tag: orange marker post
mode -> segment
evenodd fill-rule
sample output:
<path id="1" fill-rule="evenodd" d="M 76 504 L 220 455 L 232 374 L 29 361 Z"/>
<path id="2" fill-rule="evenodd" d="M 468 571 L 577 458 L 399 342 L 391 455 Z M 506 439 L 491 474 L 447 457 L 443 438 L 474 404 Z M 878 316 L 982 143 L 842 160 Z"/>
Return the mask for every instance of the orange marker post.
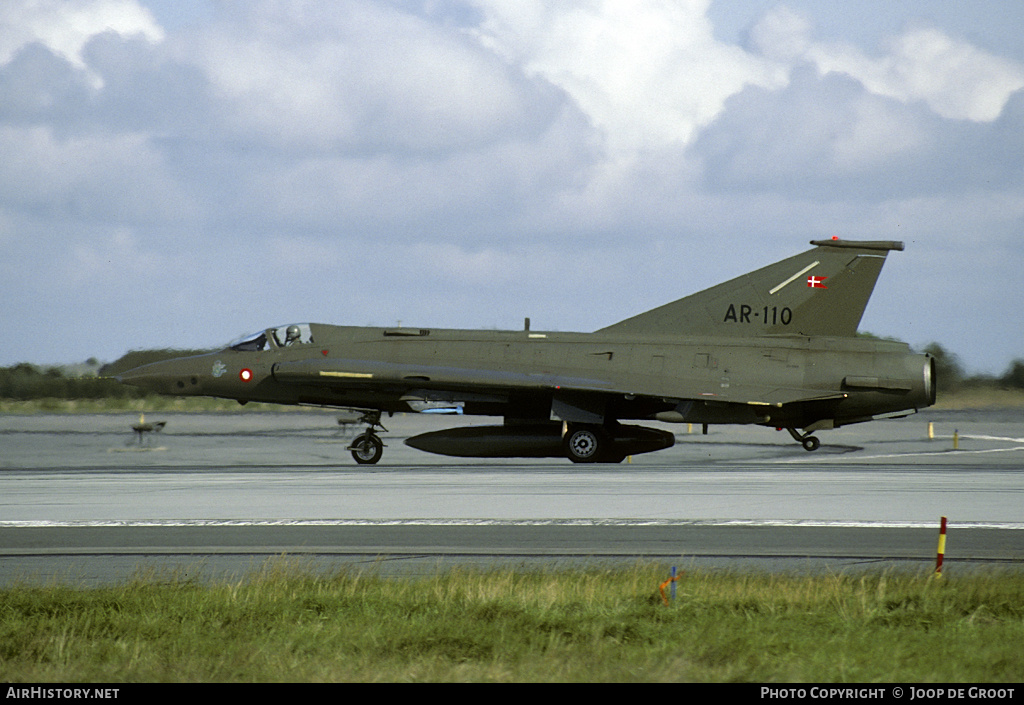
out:
<path id="1" fill-rule="evenodd" d="M 674 601 L 676 594 L 676 586 L 675 584 L 679 578 L 676 567 L 673 565 L 671 577 L 667 580 L 659 585 L 659 589 L 664 606 L 669 606 L 669 598 L 666 597 L 665 592 L 665 587 L 671 585 L 671 597 Z"/>
<path id="2" fill-rule="evenodd" d="M 941 519 L 941 524 L 940 531 L 937 554 L 937 559 L 935 573 L 936 578 L 942 578 L 942 567 L 945 549 L 947 522 L 947 517 L 943 516 Z"/>

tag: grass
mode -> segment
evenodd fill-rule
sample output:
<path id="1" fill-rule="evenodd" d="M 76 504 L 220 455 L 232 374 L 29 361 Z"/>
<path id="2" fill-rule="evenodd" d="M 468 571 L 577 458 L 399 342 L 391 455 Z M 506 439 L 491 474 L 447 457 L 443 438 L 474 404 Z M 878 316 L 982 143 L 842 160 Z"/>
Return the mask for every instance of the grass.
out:
<path id="1" fill-rule="evenodd" d="M 961 389 L 954 392 L 940 393 L 934 408 L 949 410 L 987 409 L 1019 409 L 1024 408 L 1024 389 L 1007 389 L 979 387 Z"/>
<path id="2" fill-rule="evenodd" d="M 422 578 L 389 578 L 351 571 L 322 576 L 281 558 L 240 580 L 205 584 L 172 576 L 141 575 L 119 586 L 84 589 L 64 585 L 16 586 L 0 591 L 0 681 L 124 682 L 378 681 L 521 681 L 984 682 L 1020 682 L 1024 677 L 1024 574 L 971 574 L 940 579 L 903 574 L 827 575 L 808 576 L 690 571 L 680 577 L 677 600 L 665 607 L 657 591 L 667 572 L 655 565 L 573 571 L 456 569 Z"/>

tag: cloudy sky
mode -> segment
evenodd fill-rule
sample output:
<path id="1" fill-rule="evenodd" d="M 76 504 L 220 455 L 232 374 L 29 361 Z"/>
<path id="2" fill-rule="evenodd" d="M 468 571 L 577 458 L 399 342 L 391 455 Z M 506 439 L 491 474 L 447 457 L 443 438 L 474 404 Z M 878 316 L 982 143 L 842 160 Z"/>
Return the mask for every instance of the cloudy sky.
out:
<path id="1" fill-rule="evenodd" d="M 1017 0 L 860 0 L 855 3 L 743 0 L 3 0 L 0 11 L 0 364 L 113 360 L 131 348 L 215 346 L 262 327 L 290 322 L 518 329 L 528 315 L 535 330 L 592 330 L 806 249 L 816 238 L 903 240 L 907 250 L 891 254 L 861 328 L 922 346 L 934 340 L 958 355 L 968 371 L 1001 374 L 1024 350 L 1024 4 Z"/>

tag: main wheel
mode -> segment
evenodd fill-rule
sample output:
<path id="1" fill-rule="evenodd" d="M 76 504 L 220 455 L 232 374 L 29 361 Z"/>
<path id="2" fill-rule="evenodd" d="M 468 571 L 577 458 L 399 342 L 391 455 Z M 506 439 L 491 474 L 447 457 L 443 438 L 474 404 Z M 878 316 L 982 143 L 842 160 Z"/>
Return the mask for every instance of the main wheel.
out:
<path id="1" fill-rule="evenodd" d="M 383 451 L 383 443 L 377 436 L 369 433 L 366 433 L 356 438 L 351 445 L 351 455 L 358 464 L 376 464 L 381 458 Z"/>
<path id="2" fill-rule="evenodd" d="M 802 439 L 801 443 L 804 449 L 808 451 L 813 451 L 817 450 L 820 446 L 820 440 L 813 436 L 808 436 Z"/>
<path id="3" fill-rule="evenodd" d="M 603 452 L 606 439 L 597 429 L 589 427 L 580 427 L 571 430 L 565 437 L 565 448 L 567 457 L 573 462 L 582 463 L 597 462 Z"/>

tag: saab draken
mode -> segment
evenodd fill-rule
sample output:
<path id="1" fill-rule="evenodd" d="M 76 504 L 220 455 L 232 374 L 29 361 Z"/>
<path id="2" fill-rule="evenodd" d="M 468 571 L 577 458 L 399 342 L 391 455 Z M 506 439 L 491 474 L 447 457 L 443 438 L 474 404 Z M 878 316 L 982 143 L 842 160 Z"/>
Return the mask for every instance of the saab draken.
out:
<path id="1" fill-rule="evenodd" d="M 628 456 L 672 447 L 674 433 L 623 421 L 656 421 L 682 424 L 754 424 L 787 430 L 808 452 L 820 447 L 816 432 L 861 422 L 907 415 L 936 402 L 935 361 L 927 354 L 915 354 L 903 343 L 860 336 L 856 331 L 889 251 L 904 249 L 902 242 L 832 240 L 812 240 L 813 249 L 590 333 L 532 331 L 527 318 L 523 331 L 505 331 L 396 327 L 355 327 L 308 323 L 266 328 L 217 352 L 167 360 L 134 368 L 116 376 L 121 382 L 168 395 L 199 395 L 270 403 L 344 408 L 362 412 L 367 428 L 348 446 L 357 464 L 378 463 L 383 451 L 381 413 L 444 412 L 500 417 L 503 423 L 444 429 L 408 438 L 405 444 L 429 452 L 462 457 L 564 457 L 574 462 L 620 462 Z"/>

